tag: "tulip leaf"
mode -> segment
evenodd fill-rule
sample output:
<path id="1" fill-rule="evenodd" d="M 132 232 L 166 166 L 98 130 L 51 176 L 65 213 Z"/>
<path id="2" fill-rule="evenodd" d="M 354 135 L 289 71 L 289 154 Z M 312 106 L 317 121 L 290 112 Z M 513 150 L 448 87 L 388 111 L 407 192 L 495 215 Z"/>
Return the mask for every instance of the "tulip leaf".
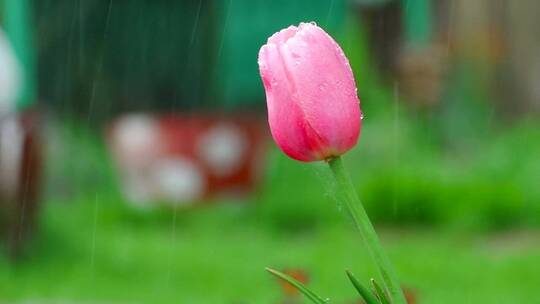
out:
<path id="1" fill-rule="evenodd" d="M 265 269 L 273 275 L 287 282 L 293 286 L 315 304 L 325 304 L 328 302 L 322 298 L 309 289 L 303 284 L 290 276 L 276 270 L 269 268 Z"/>
<path id="2" fill-rule="evenodd" d="M 391 304 L 391 301 L 389 300 L 387 295 L 382 288 L 375 280 L 376 279 L 371 279 L 371 282 L 375 291 L 375 293 L 382 304 Z"/>
<path id="3" fill-rule="evenodd" d="M 380 303 L 373 293 L 368 289 L 361 284 L 353 274 L 351 271 L 347 270 L 346 273 L 349 279 L 355 288 L 363 299 L 367 304 L 378 304 Z"/>

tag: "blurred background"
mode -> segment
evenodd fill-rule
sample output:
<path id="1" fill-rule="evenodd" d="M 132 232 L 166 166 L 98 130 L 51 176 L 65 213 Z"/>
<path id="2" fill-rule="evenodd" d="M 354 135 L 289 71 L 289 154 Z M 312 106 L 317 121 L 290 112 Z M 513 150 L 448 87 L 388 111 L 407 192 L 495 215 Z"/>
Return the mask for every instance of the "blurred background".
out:
<path id="1" fill-rule="evenodd" d="M 266 266 L 284 270 L 305 282 L 334 303 L 360 303 L 343 270 L 350 269 L 366 282 L 376 271 L 356 231 L 340 207 L 325 163 L 303 164 L 287 158 L 275 147 L 268 133 L 263 85 L 258 74 L 257 52 L 271 34 L 294 23 L 314 21 L 330 33 L 341 45 L 352 64 L 365 117 L 360 144 L 344 157 L 359 193 L 381 236 L 412 303 L 539 303 L 540 267 L 540 39 L 540 2 L 532 0 L 317 0 L 189 0 L 177 1 L 155 0 L 0 0 L 0 303 L 304 303 L 300 296 L 265 273 Z"/>

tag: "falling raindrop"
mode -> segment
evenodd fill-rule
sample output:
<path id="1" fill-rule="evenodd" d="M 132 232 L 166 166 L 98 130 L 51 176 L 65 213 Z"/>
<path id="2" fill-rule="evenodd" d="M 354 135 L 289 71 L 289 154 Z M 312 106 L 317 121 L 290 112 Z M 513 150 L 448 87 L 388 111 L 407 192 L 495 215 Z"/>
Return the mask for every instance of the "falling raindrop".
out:
<path id="1" fill-rule="evenodd" d="M 396 170 L 399 165 L 399 156 L 398 154 L 400 150 L 398 146 L 399 126 L 400 123 L 399 118 L 399 86 L 398 82 L 394 82 L 394 115 L 393 136 L 394 146 L 393 165 Z M 398 198 L 397 197 L 398 179 L 397 174 L 394 174 L 393 179 L 393 190 L 392 207 L 394 216 L 397 216 L 398 209 L 397 206 L 397 202 Z"/>

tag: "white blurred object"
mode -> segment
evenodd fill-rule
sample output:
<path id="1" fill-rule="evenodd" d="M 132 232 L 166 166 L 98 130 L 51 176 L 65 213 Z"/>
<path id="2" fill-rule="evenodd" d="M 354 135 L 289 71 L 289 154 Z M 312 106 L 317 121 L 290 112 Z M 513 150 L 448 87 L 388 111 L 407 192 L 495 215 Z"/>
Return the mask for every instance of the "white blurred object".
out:
<path id="1" fill-rule="evenodd" d="M 112 134 L 113 150 L 116 158 L 119 164 L 119 169 L 123 178 L 123 188 L 129 199 L 129 201 L 141 207 L 145 207 L 154 195 L 153 190 L 149 181 L 152 177 L 153 163 L 157 153 L 160 149 L 159 134 L 159 128 L 155 120 L 147 115 L 134 113 L 125 116 L 118 120 Z"/>
<path id="2" fill-rule="evenodd" d="M 248 143 L 247 140 L 239 128 L 231 124 L 218 124 L 206 132 L 199 140 L 197 148 L 199 156 L 209 167 L 215 175 L 220 177 L 227 176 L 237 171 L 246 156 L 246 152 Z"/>
<path id="3" fill-rule="evenodd" d="M 14 110 L 17 97 L 21 88 L 22 72 L 13 50 L 3 31 L 0 28 L 0 114 L 8 113 Z"/>
<path id="4" fill-rule="evenodd" d="M 153 170 L 154 176 L 153 180 L 156 184 L 156 193 L 160 198 L 171 202 L 176 205 L 185 204 L 189 204 L 196 200 L 201 199 L 205 192 L 205 181 L 203 173 L 194 162 L 186 158 L 178 156 L 172 159 L 166 159 L 158 161 Z"/>
<path id="5" fill-rule="evenodd" d="M 150 156 L 155 154 L 156 150 L 159 150 L 159 137 L 160 135 L 159 128 L 155 120 L 147 115 L 141 114 L 130 114 L 123 117 L 118 121 L 114 130 L 113 137 L 115 141 L 119 156 L 121 161 L 126 161 L 130 164 L 136 164 L 146 159 Z"/>

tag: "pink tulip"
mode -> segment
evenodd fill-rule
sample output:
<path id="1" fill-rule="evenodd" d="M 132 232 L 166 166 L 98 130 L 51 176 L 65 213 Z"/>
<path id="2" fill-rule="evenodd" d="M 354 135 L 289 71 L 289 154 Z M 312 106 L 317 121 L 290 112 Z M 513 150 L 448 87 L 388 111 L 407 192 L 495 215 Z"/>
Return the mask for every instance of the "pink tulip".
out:
<path id="1" fill-rule="evenodd" d="M 269 123 L 272 135 L 275 141 L 285 154 L 296 160 L 310 162 L 308 161 L 326 160 L 345 153 L 356 144 L 361 128 L 361 112 L 354 77 L 348 61 L 339 45 L 322 29 L 313 23 L 301 23 L 298 27 L 291 26 L 272 35 L 260 49 L 258 61 L 260 72 L 266 93 Z"/>

